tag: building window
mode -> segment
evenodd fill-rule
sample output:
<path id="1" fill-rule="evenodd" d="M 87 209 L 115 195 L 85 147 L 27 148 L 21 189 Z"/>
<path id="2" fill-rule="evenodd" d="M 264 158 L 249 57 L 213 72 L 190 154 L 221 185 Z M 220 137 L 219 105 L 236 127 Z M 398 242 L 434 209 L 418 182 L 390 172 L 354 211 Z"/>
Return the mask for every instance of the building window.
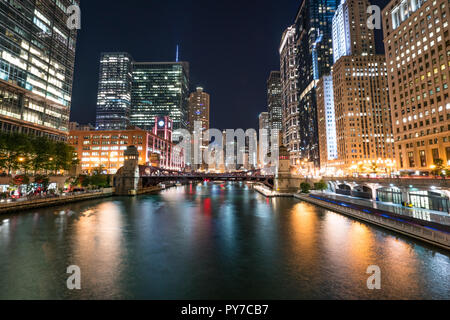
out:
<path id="1" fill-rule="evenodd" d="M 447 161 L 447 165 L 450 165 L 450 147 L 447 147 L 446 149 Z"/>
<path id="2" fill-rule="evenodd" d="M 437 161 L 435 160 L 439 159 L 439 150 L 437 149 L 432 149 L 432 150 L 433 161 Z"/>
<path id="3" fill-rule="evenodd" d="M 426 159 L 426 155 L 424 150 L 421 150 L 420 153 L 420 159 L 421 167 L 426 167 L 427 165 Z"/>
<path id="4" fill-rule="evenodd" d="M 413 168 L 415 167 L 414 154 L 413 152 L 410 152 L 408 153 L 409 165 L 412 169 Z"/>

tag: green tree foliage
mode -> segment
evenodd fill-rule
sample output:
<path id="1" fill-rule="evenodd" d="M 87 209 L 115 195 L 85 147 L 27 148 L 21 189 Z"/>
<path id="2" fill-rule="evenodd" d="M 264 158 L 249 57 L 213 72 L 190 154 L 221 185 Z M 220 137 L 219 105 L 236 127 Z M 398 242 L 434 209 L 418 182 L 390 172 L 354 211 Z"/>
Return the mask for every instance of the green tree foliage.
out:
<path id="1" fill-rule="evenodd" d="M 108 187 L 109 185 L 108 180 L 108 176 L 104 174 L 103 173 L 103 168 L 101 167 L 97 168 L 95 168 L 91 177 L 90 178 L 90 184 L 95 187 Z"/>
<path id="2" fill-rule="evenodd" d="M 70 170 L 72 166 L 78 164 L 78 160 L 74 156 L 75 152 L 74 148 L 62 142 L 56 142 L 44 137 L 38 137 L 21 134 L 12 134 L 0 133 L 0 168 L 7 172 L 8 174 L 15 170 L 21 170 L 25 172 L 32 171 L 36 174 L 38 172 L 48 171 L 55 172 L 59 170 Z"/>
<path id="3" fill-rule="evenodd" d="M 302 184 L 301 182 L 300 188 L 303 194 L 304 193 L 309 193 L 311 189 L 311 185 L 309 183 L 305 182 L 303 182 Z"/>
<path id="4" fill-rule="evenodd" d="M 323 191 L 327 189 L 328 187 L 326 183 L 323 180 L 319 182 L 314 184 L 314 189 L 318 191 Z"/>
<path id="5" fill-rule="evenodd" d="M 101 188 L 110 187 L 111 183 L 111 178 L 109 175 L 103 174 L 103 169 L 104 168 L 101 167 L 94 169 L 92 175 L 90 176 L 84 175 L 80 175 L 71 182 L 71 185 L 85 188 L 92 187 L 97 188 Z"/>
<path id="6" fill-rule="evenodd" d="M 90 184 L 90 177 L 86 175 L 79 175 L 74 181 L 72 184 L 72 186 L 83 187 L 88 187 Z"/>

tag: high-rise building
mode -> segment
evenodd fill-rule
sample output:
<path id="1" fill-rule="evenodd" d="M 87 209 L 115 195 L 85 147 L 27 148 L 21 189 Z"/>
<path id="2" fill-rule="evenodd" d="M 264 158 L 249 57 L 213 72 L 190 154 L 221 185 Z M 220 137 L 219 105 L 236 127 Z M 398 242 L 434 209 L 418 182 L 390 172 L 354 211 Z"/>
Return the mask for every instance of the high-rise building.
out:
<path id="1" fill-rule="evenodd" d="M 269 113 L 267 112 L 261 112 L 259 116 L 259 130 L 263 130 L 264 129 L 268 130 L 269 133 L 270 131 L 270 122 Z"/>
<path id="2" fill-rule="evenodd" d="M 382 14 L 384 22 L 384 39 L 386 55 L 390 101 L 389 106 L 391 111 L 397 163 L 397 167 L 402 171 L 419 172 L 430 172 L 437 159 L 443 160 L 445 165 L 450 165 L 450 101 L 448 88 L 450 73 L 450 38 L 449 31 L 450 3 L 446 0 L 420 0 L 406 1 L 394 0 L 390 2 L 384 10 Z"/>
<path id="3" fill-rule="evenodd" d="M 367 9 L 370 5 L 367 0 L 342 0 L 335 13 L 332 26 L 333 34 L 333 48 L 334 62 L 338 61 L 340 57 L 352 55 L 353 53 L 363 55 L 371 55 L 375 54 L 374 35 L 374 31 L 368 27 L 367 21 L 369 17 L 367 13 Z"/>
<path id="4" fill-rule="evenodd" d="M 299 130 L 298 126 L 299 122 L 299 115 L 298 111 L 299 107 L 298 102 L 299 95 L 298 84 L 298 69 L 297 56 L 298 50 L 296 44 L 296 31 L 295 26 L 290 26 L 284 31 L 282 38 L 279 51 L 280 55 L 280 63 L 281 85 L 282 92 L 281 96 L 282 112 L 282 135 L 283 144 L 287 147 L 290 152 L 290 158 L 294 160 L 300 159 L 299 138 Z"/>
<path id="5" fill-rule="evenodd" d="M 342 56 L 333 67 L 333 82 L 337 138 L 338 152 L 338 157 L 343 169 L 349 170 L 353 167 L 354 172 L 356 167 L 361 166 L 373 168 L 373 161 L 377 164 L 378 169 L 386 173 L 393 168 L 394 157 L 392 127 L 389 106 L 389 98 L 385 58 L 381 55 L 362 56 L 358 55 Z"/>
<path id="6" fill-rule="evenodd" d="M 202 123 L 202 130 L 209 130 L 210 126 L 210 95 L 204 91 L 202 87 L 198 87 L 195 92 L 191 93 L 189 98 L 188 119 L 188 129 L 192 134 L 194 131 L 194 125 L 196 121 Z"/>
<path id="7" fill-rule="evenodd" d="M 43 0 L 39 1 L 0 1 L 0 130 L 8 132 L 19 132 L 41 136 L 47 136 L 56 140 L 66 140 L 68 133 L 77 31 L 67 28 L 67 8 L 74 4 L 79 4 L 78 0 Z"/>
<path id="8" fill-rule="evenodd" d="M 349 24 L 344 33 L 338 32 L 334 40 L 342 43 L 342 38 L 348 37 L 352 39 L 350 49 L 350 55 L 343 54 L 333 66 L 333 85 L 336 123 L 338 158 L 341 169 L 357 171 L 363 167 L 373 172 L 377 170 L 387 173 L 393 169 L 394 161 L 393 139 L 389 102 L 386 65 L 384 55 L 376 55 L 374 50 L 375 44 L 372 30 L 368 30 L 365 25 L 369 15 L 366 10 L 370 5 L 367 0 L 347 0 L 340 7 L 336 15 L 343 14 L 339 10 L 344 10 L 344 20 L 348 20 Z M 336 25 L 340 23 L 338 18 L 334 18 L 334 30 L 339 29 Z M 363 39 L 358 45 L 358 39 Z M 357 27 L 352 27 L 357 24 L 361 25 Z"/>
<path id="9" fill-rule="evenodd" d="M 148 63 L 134 62 L 133 67 L 132 98 L 131 124 L 143 129 L 151 130 L 154 126 L 154 121 L 155 117 L 168 116 L 173 120 L 174 125 L 174 129 L 187 129 L 188 113 L 189 85 L 189 64 L 186 62 L 152 62 Z"/>
<path id="10" fill-rule="evenodd" d="M 316 91 L 317 98 L 318 126 L 319 145 L 320 153 L 320 166 L 323 170 L 334 166 L 334 162 L 338 157 L 337 150 L 336 127 L 334 97 L 332 76 L 328 75 L 322 77 L 317 84 Z"/>
<path id="11" fill-rule="evenodd" d="M 304 0 L 301 5 L 296 16 L 294 25 L 295 31 L 286 31 L 294 37 L 295 41 L 294 61 L 288 61 L 290 65 L 295 65 L 293 77 L 297 77 L 297 86 L 289 90 L 292 94 L 283 98 L 290 101 L 298 99 L 293 106 L 284 111 L 289 114 L 284 117 L 286 134 L 285 142 L 290 153 L 291 164 L 301 161 L 310 162 L 316 166 L 320 166 L 319 159 L 318 130 L 317 124 L 316 85 L 321 76 L 329 74 L 333 63 L 332 32 L 332 19 L 338 5 L 336 0 Z M 286 81 L 286 77 L 282 75 L 282 81 Z M 281 49 L 286 42 L 283 39 Z M 295 114 L 291 119 L 290 114 Z M 287 38 L 286 33 L 282 37 Z M 283 84 L 284 89 L 287 84 Z"/>
<path id="12" fill-rule="evenodd" d="M 132 68 L 133 58 L 127 53 L 102 53 L 100 61 L 100 65 L 96 119 L 96 126 L 97 130 L 117 130 L 126 129 L 130 124 L 131 99 L 132 77 Z"/>
<path id="13" fill-rule="evenodd" d="M 266 164 L 267 153 L 269 152 L 269 148 L 271 140 L 270 131 L 270 118 L 268 112 L 263 112 L 258 116 L 259 122 L 259 137 L 260 139 L 258 145 L 258 162 L 261 168 L 265 166 Z"/>
<path id="14" fill-rule="evenodd" d="M 281 76 L 280 71 L 272 71 L 267 82 L 268 102 L 268 108 L 270 129 L 271 131 L 278 130 L 280 133 L 282 130 L 282 104 L 281 100 L 282 95 Z"/>
<path id="15" fill-rule="evenodd" d="M 204 88 L 198 87 L 195 92 L 191 93 L 189 98 L 188 117 L 188 129 L 192 136 L 192 150 L 191 154 L 192 160 L 192 169 L 206 169 L 207 165 L 203 160 L 203 155 L 208 148 L 209 144 L 209 137 L 204 136 L 205 131 L 209 130 L 210 126 L 210 95 L 202 90 Z M 202 123 L 200 129 L 196 133 L 196 122 Z M 202 161 L 203 165 L 195 164 L 193 163 Z M 199 158 L 195 162 L 195 155 L 197 154 Z M 196 152 L 193 148 L 197 148 Z"/>

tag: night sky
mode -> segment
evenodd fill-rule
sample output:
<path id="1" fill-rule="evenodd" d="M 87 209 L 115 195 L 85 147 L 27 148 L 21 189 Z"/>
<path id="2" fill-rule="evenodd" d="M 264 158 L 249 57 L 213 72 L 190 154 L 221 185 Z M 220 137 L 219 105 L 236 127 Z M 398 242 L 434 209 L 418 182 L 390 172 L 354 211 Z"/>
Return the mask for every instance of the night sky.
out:
<path id="1" fill-rule="evenodd" d="M 132 0 L 122 1 L 100 0 L 81 0 L 82 26 L 78 36 L 71 116 L 71 121 L 95 124 L 95 113 L 100 52 L 121 51 L 129 52 L 136 61 L 175 61 L 176 45 L 180 44 L 180 60 L 190 62 L 190 79 L 191 91 L 201 85 L 211 96 L 211 127 L 221 129 L 258 128 L 258 113 L 267 111 L 266 82 L 271 70 L 279 70 L 279 58 L 278 49 L 283 31 L 293 22 L 301 0 L 233 0 Z M 382 53 L 381 32 L 377 33 L 377 50 Z M 387 4 L 387 0 L 371 1 L 383 7 Z"/>

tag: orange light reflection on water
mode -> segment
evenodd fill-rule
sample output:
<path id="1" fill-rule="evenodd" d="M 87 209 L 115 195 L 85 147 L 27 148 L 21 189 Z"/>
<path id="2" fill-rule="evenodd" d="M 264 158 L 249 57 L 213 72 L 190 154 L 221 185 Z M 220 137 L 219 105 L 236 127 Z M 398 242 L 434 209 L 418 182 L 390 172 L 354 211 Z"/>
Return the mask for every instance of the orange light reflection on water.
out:
<path id="1" fill-rule="evenodd" d="M 78 265 L 81 269 L 83 279 L 84 278 L 90 279 L 90 281 L 84 281 L 85 284 L 96 285 L 89 290 L 101 290 L 108 297 L 116 287 L 117 280 L 120 275 L 123 252 L 121 243 L 123 222 L 120 208 L 112 202 L 101 203 L 95 210 L 88 210 L 84 212 L 82 217 L 74 225 L 74 236 L 73 259 L 73 264 Z"/>

